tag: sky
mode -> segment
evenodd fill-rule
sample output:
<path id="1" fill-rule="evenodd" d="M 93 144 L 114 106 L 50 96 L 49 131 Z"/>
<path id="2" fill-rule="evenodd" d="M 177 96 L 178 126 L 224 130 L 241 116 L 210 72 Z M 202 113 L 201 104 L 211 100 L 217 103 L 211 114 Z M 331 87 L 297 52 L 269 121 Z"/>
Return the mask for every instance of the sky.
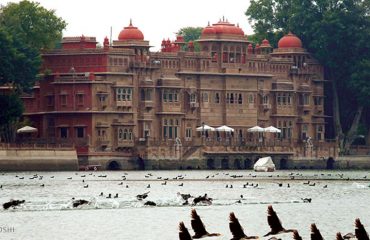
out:
<path id="1" fill-rule="evenodd" d="M 139 28 L 143 32 L 145 40 L 149 41 L 153 51 L 159 50 L 161 42 L 164 38 L 175 39 L 177 31 L 184 27 L 206 27 L 209 21 L 211 24 L 218 22 L 220 18 L 224 17 L 231 23 L 238 24 L 247 35 L 253 32 L 247 18 L 244 14 L 249 5 L 249 0 L 189 0 L 181 1 L 159 0 L 50 0 L 38 0 L 39 4 L 48 9 L 54 9 L 57 16 L 63 18 L 68 24 L 63 34 L 65 36 L 95 36 L 98 42 L 102 43 L 105 37 L 110 37 L 110 30 L 112 26 L 112 40 L 117 40 L 119 33 L 124 27 L 128 26 L 131 18 L 134 26 Z M 9 2 L 20 2 L 16 0 L 0 0 L 0 4 L 5 5 Z"/>

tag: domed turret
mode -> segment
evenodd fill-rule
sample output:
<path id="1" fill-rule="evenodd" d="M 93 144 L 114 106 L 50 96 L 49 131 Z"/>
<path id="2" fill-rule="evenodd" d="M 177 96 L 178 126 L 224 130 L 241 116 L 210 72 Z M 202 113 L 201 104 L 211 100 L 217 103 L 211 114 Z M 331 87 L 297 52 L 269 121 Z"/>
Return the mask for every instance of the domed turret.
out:
<path id="1" fill-rule="evenodd" d="M 239 26 L 235 26 L 235 25 L 228 22 L 227 20 L 223 19 L 224 20 L 220 20 L 218 23 L 212 24 L 212 26 L 211 27 L 209 23 L 208 26 L 203 29 L 202 34 L 202 35 L 219 34 L 224 34 L 235 35 L 244 36 L 244 32 L 243 31 Z"/>
<path id="2" fill-rule="evenodd" d="M 280 39 L 278 43 L 278 48 L 302 48 L 302 43 L 300 39 L 295 35 L 290 32 L 289 33 Z"/>
<path id="3" fill-rule="evenodd" d="M 129 26 L 124 28 L 120 33 L 118 37 L 119 42 L 120 41 L 131 40 L 144 40 L 144 36 L 142 32 L 136 27 L 135 28 L 132 24 L 132 22 L 130 19 L 130 23 Z"/>

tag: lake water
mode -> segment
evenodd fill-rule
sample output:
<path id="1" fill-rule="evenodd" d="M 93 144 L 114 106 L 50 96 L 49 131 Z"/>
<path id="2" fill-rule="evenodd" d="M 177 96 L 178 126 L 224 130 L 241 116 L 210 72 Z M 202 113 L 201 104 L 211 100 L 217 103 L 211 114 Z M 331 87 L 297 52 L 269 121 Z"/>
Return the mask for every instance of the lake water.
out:
<path id="1" fill-rule="evenodd" d="M 190 216 L 191 209 L 195 208 L 202 219 L 208 231 L 221 233 L 223 236 L 208 239 L 231 239 L 231 234 L 228 225 L 229 212 L 235 212 L 247 235 L 263 235 L 269 231 L 267 220 L 267 206 L 272 204 L 285 228 L 296 228 L 304 239 L 309 239 L 311 223 L 315 222 L 325 239 L 335 239 L 335 234 L 339 231 L 343 234 L 354 231 L 354 220 L 359 217 L 369 233 L 370 226 L 370 173 L 362 171 L 279 171 L 272 173 L 257 173 L 250 171 L 125 171 L 110 172 L 22 172 L 0 173 L 0 203 L 3 204 L 11 199 L 26 200 L 24 204 L 13 209 L 0 209 L 0 239 L 90 239 L 145 239 L 174 240 L 178 239 L 178 223 L 183 220 L 192 235 Z M 196 196 L 207 194 L 214 199 L 211 206 L 184 206 L 177 192 L 186 193 Z M 72 208 L 72 198 L 89 200 L 90 204 Z M 135 195 L 150 192 L 145 200 L 139 201 Z M 150 207 L 142 204 L 148 200 L 155 202 L 158 206 Z M 279 235 L 283 239 L 292 239 L 292 233 Z M 312 198 L 312 203 L 304 203 L 302 198 Z M 112 198 L 106 198 L 110 192 Z M 118 199 L 113 197 L 118 192 Z M 102 191 L 104 196 L 99 196 Z M 311 184 L 305 184 L 309 180 Z"/>

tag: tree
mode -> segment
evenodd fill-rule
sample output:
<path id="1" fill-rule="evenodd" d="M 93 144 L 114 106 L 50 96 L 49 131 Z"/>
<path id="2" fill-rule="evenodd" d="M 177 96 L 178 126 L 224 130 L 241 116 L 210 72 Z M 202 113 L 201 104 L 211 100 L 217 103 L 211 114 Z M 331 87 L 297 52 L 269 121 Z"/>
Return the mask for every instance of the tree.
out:
<path id="1" fill-rule="evenodd" d="M 41 63 L 40 52 L 44 49 L 53 48 L 57 42 L 61 40 L 62 31 L 66 26 L 65 21 L 55 15 L 53 10 L 48 10 L 42 7 L 37 3 L 26 1 L 22 1 L 18 3 L 9 3 L 8 5 L 0 7 L 0 44 L 1 62 L 6 64 L 0 67 L 0 84 L 10 84 L 19 91 L 30 88 L 35 82 Z"/>
<path id="2" fill-rule="evenodd" d="M 14 41 L 12 37 L 0 26 L 0 57 L 1 61 L 0 68 L 0 84 L 2 85 L 6 84 L 21 92 L 25 89 L 28 89 L 32 87 L 36 78 L 37 73 L 38 73 L 41 60 L 39 53 L 35 49 L 24 46 L 22 42 L 18 41 Z"/>
<path id="3" fill-rule="evenodd" d="M 335 133 L 339 140 L 342 153 L 346 153 L 356 136 L 361 117 L 364 111 L 369 111 L 370 104 L 368 100 L 369 93 L 364 90 L 369 87 L 368 63 L 370 59 L 370 5 L 368 0 L 307 0 L 303 1 L 297 0 L 251 0 L 251 4 L 246 13 L 257 35 L 276 33 L 285 33 L 291 31 L 300 37 L 304 45 L 325 67 L 325 78 L 331 80 L 333 86 L 331 99 L 327 100 L 333 102 L 333 114 Z M 341 98 L 337 96 L 352 96 L 345 98 Z"/>
<path id="4" fill-rule="evenodd" d="M 19 97 L 22 92 L 29 90 L 33 86 L 40 68 L 41 63 L 41 59 L 40 55 L 42 50 L 53 48 L 62 36 L 62 31 L 66 26 L 65 21 L 55 15 L 53 10 L 48 10 L 42 7 L 37 3 L 26 1 L 22 1 L 18 3 L 9 3 L 5 6 L 0 6 L 0 85 L 5 85 L 9 87 L 9 91 L 6 94 L 0 95 L 0 136 L 1 140 L 10 141 L 14 140 L 15 130 L 19 123 L 23 110 L 23 106 Z"/>
<path id="5" fill-rule="evenodd" d="M 194 41 L 199 39 L 201 35 L 203 28 L 201 27 L 183 27 L 185 28 L 182 28 L 178 31 L 178 35 L 180 35 L 184 37 L 184 41 L 187 43 L 191 41 L 195 42 L 194 43 L 195 52 L 200 50 L 200 47 L 198 43 Z"/>
<path id="6" fill-rule="evenodd" d="M 18 95 L 13 93 L 9 95 L 0 95 L 0 142 L 10 142 L 14 141 L 15 137 L 15 133 L 18 126 L 18 124 L 23 112 L 23 104 Z"/>
<path id="7" fill-rule="evenodd" d="M 2 26 L 16 39 L 24 43 L 30 48 L 34 48 L 38 50 L 54 48 L 57 43 L 62 39 L 62 32 L 65 28 L 67 24 L 64 20 L 56 16 L 54 10 L 47 10 L 38 3 L 25 0 L 18 3 L 9 3 L 4 7 L 2 9 L 0 16 L 0 26 Z"/>

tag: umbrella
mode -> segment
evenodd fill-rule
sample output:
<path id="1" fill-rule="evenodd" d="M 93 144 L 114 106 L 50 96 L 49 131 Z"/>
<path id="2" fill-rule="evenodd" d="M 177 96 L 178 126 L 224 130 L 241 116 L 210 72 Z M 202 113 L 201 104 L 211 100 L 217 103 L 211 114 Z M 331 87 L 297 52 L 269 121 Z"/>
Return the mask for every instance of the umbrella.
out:
<path id="1" fill-rule="evenodd" d="M 209 131 L 207 130 L 211 131 L 215 131 L 215 128 L 211 127 L 207 125 L 203 125 L 201 126 L 197 128 L 196 127 L 196 131 Z"/>
<path id="2" fill-rule="evenodd" d="M 264 128 L 265 133 L 266 132 L 277 133 L 281 133 L 281 130 L 275 127 L 271 126 Z"/>
<path id="3" fill-rule="evenodd" d="M 224 125 L 222 126 L 221 126 L 215 129 L 218 131 L 229 132 L 234 132 L 234 129 L 225 125 Z"/>
<path id="4" fill-rule="evenodd" d="M 253 127 L 248 129 L 247 131 L 250 132 L 265 132 L 265 129 L 261 127 L 257 126 L 255 126 Z"/>
<path id="5" fill-rule="evenodd" d="M 26 127 L 23 127 L 17 130 L 17 133 L 33 133 L 38 131 L 37 129 L 29 126 L 24 126 Z"/>

